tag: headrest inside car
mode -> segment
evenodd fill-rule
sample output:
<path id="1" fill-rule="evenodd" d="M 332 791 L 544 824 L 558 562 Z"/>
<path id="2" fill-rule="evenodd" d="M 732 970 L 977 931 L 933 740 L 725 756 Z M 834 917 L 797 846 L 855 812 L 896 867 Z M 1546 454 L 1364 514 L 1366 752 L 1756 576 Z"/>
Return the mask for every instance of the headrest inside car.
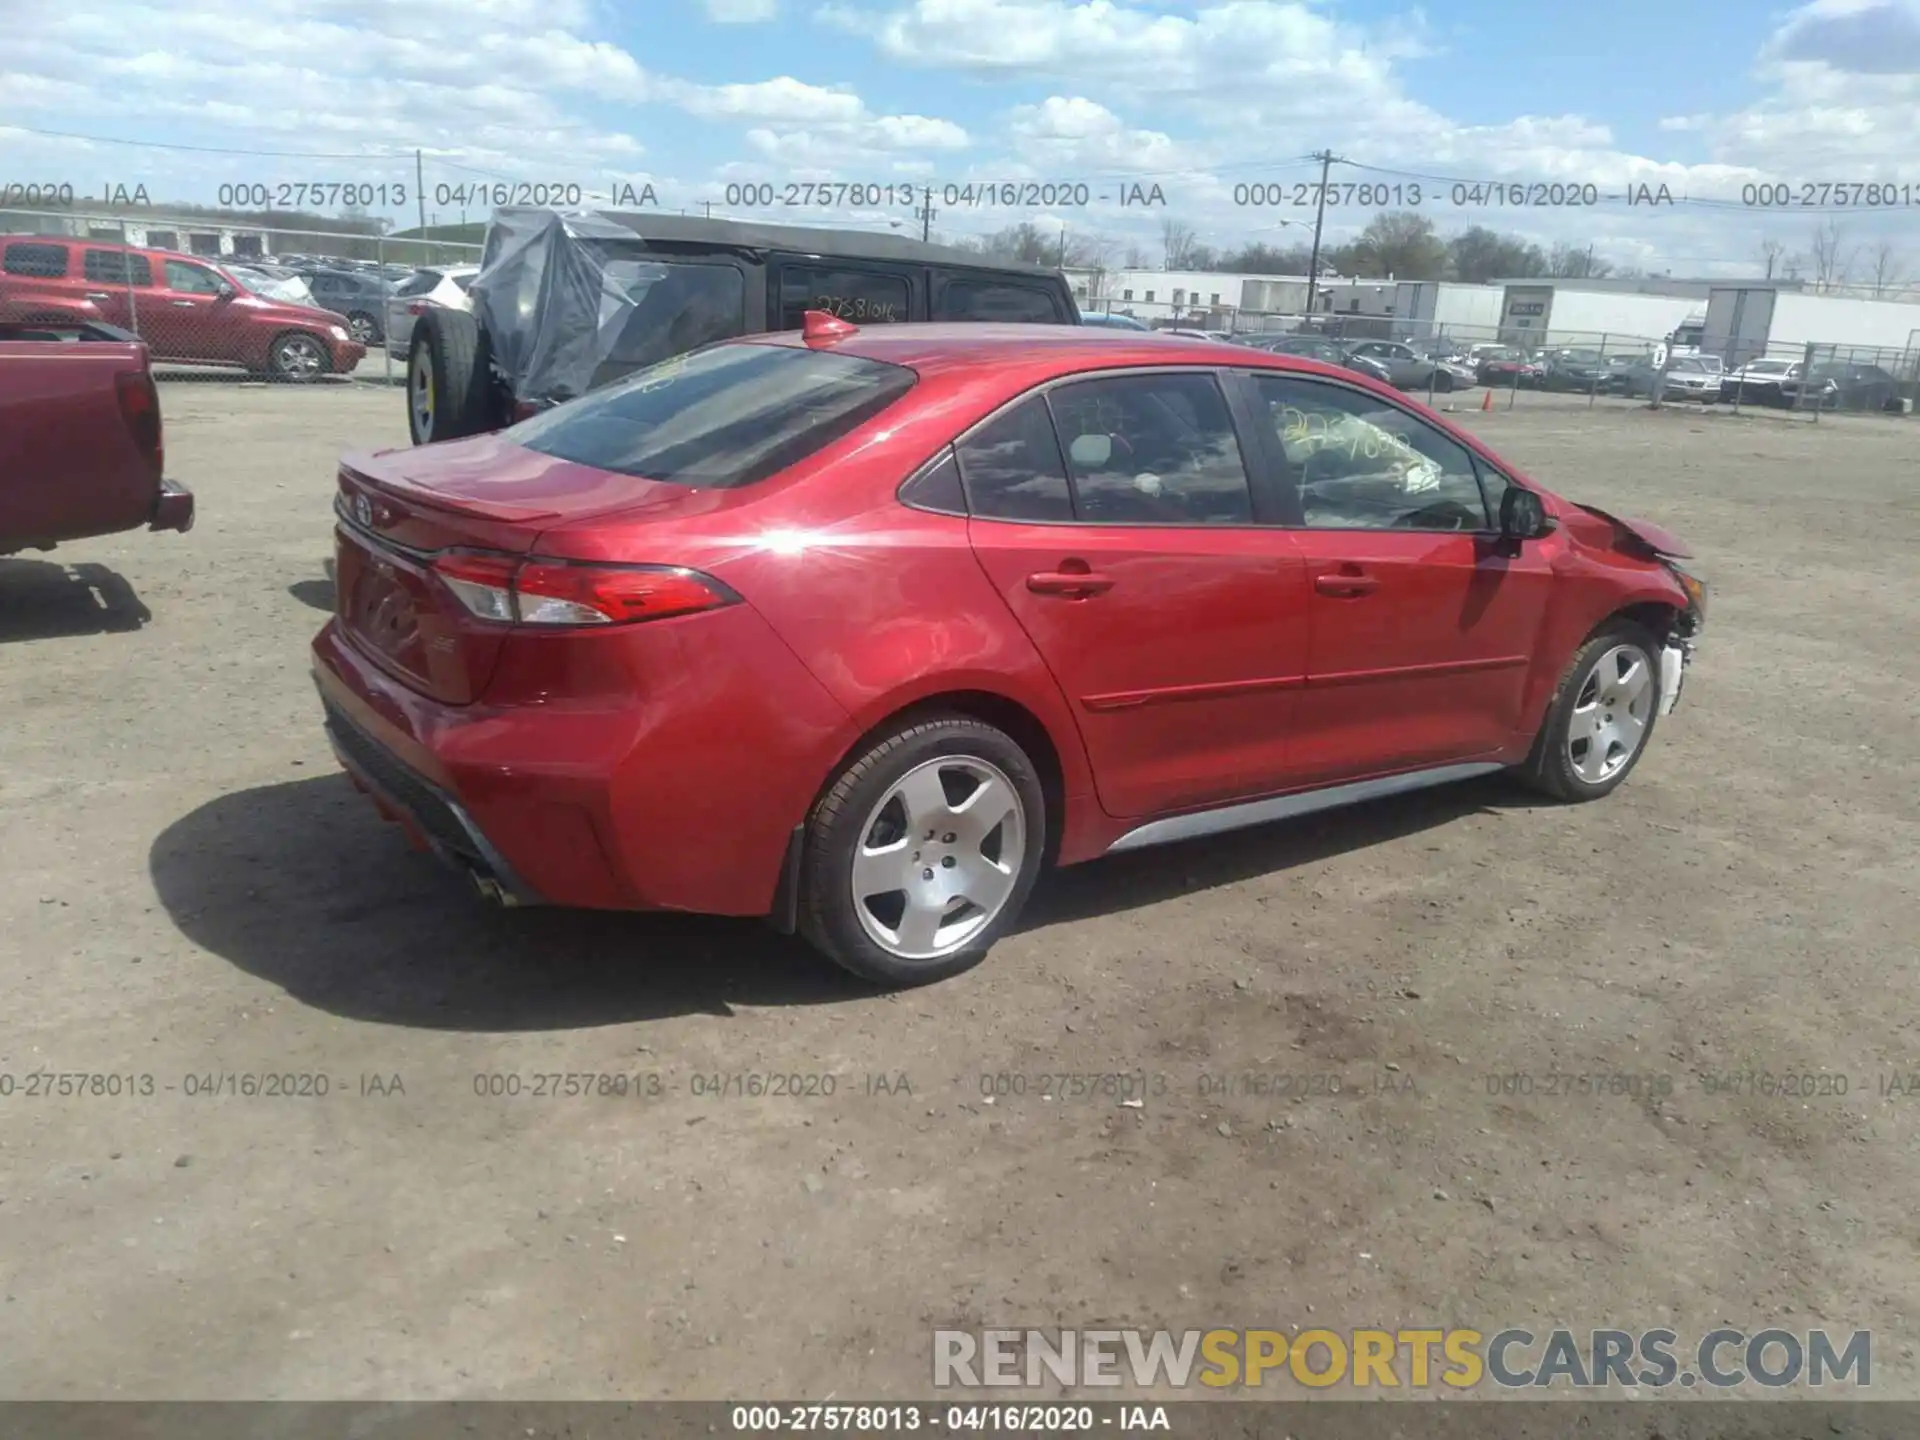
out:
<path id="1" fill-rule="evenodd" d="M 1110 463 L 1113 448 L 1111 437 L 1106 434 L 1095 433 L 1077 436 L 1072 441 L 1069 448 L 1070 458 L 1076 467 L 1083 470 L 1102 470 Z"/>

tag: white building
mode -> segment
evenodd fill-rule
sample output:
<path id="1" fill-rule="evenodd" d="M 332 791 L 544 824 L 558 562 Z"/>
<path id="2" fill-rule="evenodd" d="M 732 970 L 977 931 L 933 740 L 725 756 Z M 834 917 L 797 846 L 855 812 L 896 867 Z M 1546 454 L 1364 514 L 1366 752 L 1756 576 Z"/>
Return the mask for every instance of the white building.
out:
<path id="1" fill-rule="evenodd" d="M 1298 314 L 1305 308 L 1307 277 L 1145 269 L 1122 269 L 1101 273 L 1083 298 L 1073 272 L 1068 272 L 1081 308 L 1129 314 L 1143 320 L 1179 321 L 1208 328 L 1229 328 L 1241 314 Z"/>

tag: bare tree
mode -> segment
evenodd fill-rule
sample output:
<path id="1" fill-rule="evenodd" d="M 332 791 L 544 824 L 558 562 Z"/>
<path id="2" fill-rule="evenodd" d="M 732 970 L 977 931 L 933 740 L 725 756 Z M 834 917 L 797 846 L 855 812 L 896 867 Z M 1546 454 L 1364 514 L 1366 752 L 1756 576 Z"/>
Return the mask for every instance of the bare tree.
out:
<path id="1" fill-rule="evenodd" d="M 1904 256 L 1889 240 L 1882 239 L 1877 245 L 1872 256 L 1872 281 L 1875 298 L 1880 298 L 1889 289 L 1898 285 L 1903 278 Z"/>
<path id="2" fill-rule="evenodd" d="M 1194 253 L 1198 247 L 1198 238 L 1192 227 L 1170 216 L 1165 216 L 1161 223 L 1161 229 L 1165 268 L 1170 271 L 1192 268 Z"/>
<path id="3" fill-rule="evenodd" d="M 1762 240 L 1759 247 L 1759 253 L 1766 266 L 1765 278 L 1770 279 L 1774 278 L 1777 268 L 1786 257 L 1786 248 L 1784 243 L 1774 238 L 1769 237 Z"/>
<path id="4" fill-rule="evenodd" d="M 1124 264 L 1126 268 L 1133 269 L 1144 268 L 1148 262 L 1145 250 L 1136 243 L 1129 243 L 1124 253 Z"/>
<path id="5" fill-rule="evenodd" d="M 1847 279 L 1854 253 L 1853 247 L 1847 244 L 1845 227 L 1835 218 L 1830 218 L 1815 230 L 1810 247 L 1811 259 L 1817 284 L 1823 289 L 1843 283 Z"/>

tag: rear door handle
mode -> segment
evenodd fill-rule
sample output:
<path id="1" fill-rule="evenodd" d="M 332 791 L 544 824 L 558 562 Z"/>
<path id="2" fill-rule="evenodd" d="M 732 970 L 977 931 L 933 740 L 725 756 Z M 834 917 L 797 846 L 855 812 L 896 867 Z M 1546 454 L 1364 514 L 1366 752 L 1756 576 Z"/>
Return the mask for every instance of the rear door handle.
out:
<path id="1" fill-rule="evenodd" d="M 196 308 L 196 302 L 188 300 L 176 300 L 168 303 L 178 308 Z"/>
<path id="2" fill-rule="evenodd" d="M 1379 580 L 1370 576 L 1355 574 L 1329 574 L 1318 575 L 1315 580 L 1315 588 L 1321 594 L 1338 598 L 1358 598 L 1373 592 L 1378 588 Z"/>
<path id="3" fill-rule="evenodd" d="M 113 295 L 109 292 L 86 292 L 85 298 L 98 301 L 112 299 Z"/>
<path id="4" fill-rule="evenodd" d="M 1028 590 L 1040 594 L 1056 594 L 1084 597 L 1100 594 L 1112 588 L 1114 581 L 1109 577 L 1092 571 L 1047 571 L 1030 574 L 1026 582 Z"/>

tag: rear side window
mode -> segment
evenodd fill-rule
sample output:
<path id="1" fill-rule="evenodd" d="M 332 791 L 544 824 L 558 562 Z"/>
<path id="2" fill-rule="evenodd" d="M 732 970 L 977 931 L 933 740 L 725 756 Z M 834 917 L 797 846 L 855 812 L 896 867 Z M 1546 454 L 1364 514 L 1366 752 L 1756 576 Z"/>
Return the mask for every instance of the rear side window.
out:
<path id="1" fill-rule="evenodd" d="M 954 279 L 941 283 L 931 319 L 938 321 L 977 321 L 1015 323 L 1059 323 L 1064 319 L 1052 294 L 1032 286 L 967 279 Z"/>
<path id="2" fill-rule="evenodd" d="M 972 515 L 988 518 L 1048 522 L 1071 521 L 1074 517 L 1072 497 L 1059 444 L 1044 398 L 1033 397 L 1006 410 L 955 446 Z"/>
<path id="3" fill-rule="evenodd" d="M 909 320 L 909 290 L 906 278 L 894 274 L 840 267 L 786 266 L 780 273 L 780 326 L 784 329 L 802 329 L 806 310 L 820 310 L 855 324 L 896 323 Z"/>
<path id="4" fill-rule="evenodd" d="M 14 243 L 6 246 L 0 268 L 7 274 L 40 278 L 60 278 L 67 274 L 67 248 L 62 245 L 30 243 Z"/>
<path id="5" fill-rule="evenodd" d="M 408 297 L 428 294 L 440 283 L 443 277 L 441 271 L 422 269 L 416 271 L 395 289 L 394 294 L 400 297 Z"/>
<path id="6" fill-rule="evenodd" d="M 779 345 L 724 345 L 667 361 L 509 429 L 512 441 L 536 452 L 602 469 L 702 489 L 734 488 L 759 482 L 809 457 L 886 410 L 916 384 L 917 375 L 907 368 L 847 355 Z"/>
<path id="7" fill-rule="evenodd" d="M 150 286 L 152 282 L 151 268 L 146 256 L 116 251 L 89 249 L 84 252 L 83 270 L 85 279 L 110 284 Z"/>
<path id="8" fill-rule="evenodd" d="M 593 381 L 595 388 L 638 370 L 745 332 L 745 281 L 742 272 L 732 266 L 614 259 L 606 263 L 606 276 L 626 294 L 633 305 Z"/>

